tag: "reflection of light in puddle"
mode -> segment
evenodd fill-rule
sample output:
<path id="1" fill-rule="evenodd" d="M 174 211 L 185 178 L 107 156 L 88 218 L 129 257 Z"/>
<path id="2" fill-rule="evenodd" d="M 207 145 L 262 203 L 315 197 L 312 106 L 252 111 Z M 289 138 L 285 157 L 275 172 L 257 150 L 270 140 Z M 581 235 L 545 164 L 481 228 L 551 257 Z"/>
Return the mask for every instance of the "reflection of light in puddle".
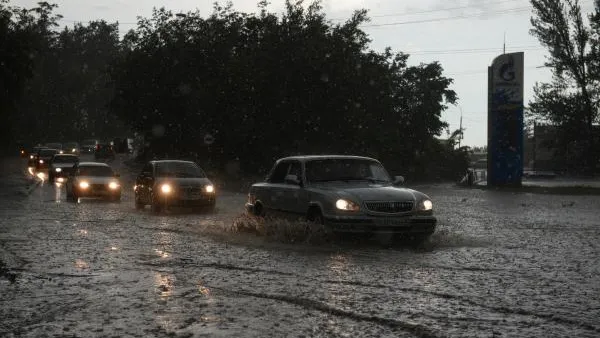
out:
<path id="1" fill-rule="evenodd" d="M 110 248 L 110 250 L 115 251 L 119 250 L 118 249 L 117 247 L 113 246 Z"/>
<path id="2" fill-rule="evenodd" d="M 45 179 L 45 174 L 41 172 L 40 172 L 36 175 L 41 181 L 42 179 L 42 183 Z"/>
<path id="3" fill-rule="evenodd" d="M 84 229 L 83 229 L 79 230 L 79 232 L 80 234 L 85 236 L 86 235 L 88 234 L 88 231 Z"/>
<path id="4" fill-rule="evenodd" d="M 349 260 L 347 256 L 342 254 L 338 254 L 333 256 L 332 255 L 329 265 L 330 270 L 338 275 L 346 275 L 348 274 L 348 270 Z"/>
<path id="5" fill-rule="evenodd" d="M 56 186 L 55 191 L 55 201 L 56 203 L 60 203 L 61 201 L 60 197 L 61 193 L 61 189 L 60 189 L 62 184 L 60 183 L 55 183 Z"/>
<path id="6" fill-rule="evenodd" d="M 65 181 L 65 179 L 61 177 L 59 177 L 58 179 L 57 177 L 57 181 L 60 185 L 60 183 L 64 183 Z"/>
<path id="7" fill-rule="evenodd" d="M 33 167 L 28 167 L 28 171 L 31 176 L 35 176 L 34 169 Z"/>
<path id="8" fill-rule="evenodd" d="M 89 264 L 83 260 L 79 259 L 77 259 L 74 264 L 74 266 L 78 269 L 89 269 Z"/>
<path id="9" fill-rule="evenodd" d="M 174 287 L 175 277 L 170 275 L 164 275 L 156 272 L 155 277 L 155 284 L 159 293 L 161 297 L 168 297 L 172 295 Z"/>
<path id="10" fill-rule="evenodd" d="M 158 249 L 155 249 L 155 252 L 162 258 L 168 258 L 170 256 L 169 253 L 166 252 Z"/>

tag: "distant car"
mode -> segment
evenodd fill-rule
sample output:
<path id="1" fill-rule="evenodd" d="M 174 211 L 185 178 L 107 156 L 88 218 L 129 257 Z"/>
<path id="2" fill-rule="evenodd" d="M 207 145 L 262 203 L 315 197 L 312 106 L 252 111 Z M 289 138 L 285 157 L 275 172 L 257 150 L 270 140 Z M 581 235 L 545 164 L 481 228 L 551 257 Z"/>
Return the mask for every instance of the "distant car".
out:
<path id="1" fill-rule="evenodd" d="M 37 146 L 32 148 L 28 155 L 28 167 L 36 167 L 36 165 L 39 159 L 39 152 L 41 149 L 45 149 L 45 147 L 41 146 Z"/>
<path id="2" fill-rule="evenodd" d="M 64 143 L 63 148 L 65 154 L 70 154 L 79 155 L 80 153 L 80 147 L 78 143 L 76 142 L 66 142 L 68 143 Z"/>
<path id="3" fill-rule="evenodd" d="M 63 146 L 63 144 L 61 143 L 46 143 L 45 146 L 47 148 L 53 149 L 57 149 L 61 154 L 64 153 Z"/>
<path id="4" fill-rule="evenodd" d="M 74 170 L 74 165 L 79 162 L 79 156 L 72 154 L 55 154 L 52 158 L 49 164 L 48 176 L 49 182 L 54 183 L 56 179 L 60 183 L 66 180 Z"/>
<path id="5" fill-rule="evenodd" d="M 433 204 L 428 196 L 415 190 L 400 187 L 404 180 L 400 175 L 392 179 L 379 161 L 366 157 L 329 155 L 331 156 L 301 156 L 284 158 L 277 161 L 265 182 L 251 185 L 246 206 L 247 211 L 255 215 L 299 215 L 311 222 L 323 225 L 327 231 L 353 233 L 393 233 L 410 235 L 419 241 L 427 238 L 434 232 L 437 220 L 433 215 Z"/>
<path id="6" fill-rule="evenodd" d="M 98 143 L 96 146 L 94 153 L 94 156 L 96 160 L 112 160 L 116 157 L 115 152 L 113 145 L 109 143 Z"/>
<path id="7" fill-rule="evenodd" d="M 54 155 L 59 154 L 59 150 L 57 149 L 44 148 L 39 150 L 38 155 L 36 158 L 36 162 L 35 166 L 36 170 L 43 170 L 48 169 L 49 165 L 49 163 L 53 157 Z"/>
<path id="8" fill-rule="evenodd" d="M 134 189 L 135 195 L 135 208 L 141 209 L 150 204 L 154 212 L 159 212 L 164 208 L 168 206 L 180 206 L 207 209 L 214 209 L 216 201 L 216 194 L 214 185 L 207 177 L 205 173 L 196 163 L 189 161 L 167 160 L 162 160 L 158 161 L 150 161 L 143 168 L 141 174 L 137 177 Z"/>
<path id="9" fill-rule="evenodd" d="M 80 162 L 74 165 L 72 172 L 67 181 L 66 186 L 67 201 L 76 201 L 80 198 L 102 198 L 114 201 L 120 201 L 122 190 L 119 175 L 115 173 L 111 167 L 105 163 L 91 162 Z"/>
<path id="10" fill-rule="evenodd" d="M 81 144 L 80 150 L 82 153 L 86 153 L 91 154 L 95 152 L 96 146 L 98 143 L 98 141 L 94 139 L 86 139 L 88 140 L 83 140 Z"/>

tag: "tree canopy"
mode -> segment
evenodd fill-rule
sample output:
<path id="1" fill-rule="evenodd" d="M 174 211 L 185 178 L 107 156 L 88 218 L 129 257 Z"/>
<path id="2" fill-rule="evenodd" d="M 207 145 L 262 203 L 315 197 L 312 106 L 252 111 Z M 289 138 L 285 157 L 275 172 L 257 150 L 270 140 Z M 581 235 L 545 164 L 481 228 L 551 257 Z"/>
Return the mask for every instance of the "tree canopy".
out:
<path id="1" fill-rule="evenodd" d="M 391 170 L 424 176 L 422 166 L 428 166 L 428 178 L 447 176 L 445 163 L 436 164 L 440 150 L 464 160 L 464 152 L 439 146 L 436 138 L 448 126 L 441 118 L 442 111 L 457 101 L 457 94 L 451 89 L 452 79 L 444 76 L 442 65 L 436 62 L 416 65 L 409 65 L 409 55 L 389 49 L 379 52 L 369 49 L 370 39 L 359 27 L 369 20 L 365 9 L 357 11 L 343 23 L 333 23 L 327 19 L 319 1 L 309 3 L 287 1 L 284 14 L 270 13 L 267 1 L 259 2 L 257 13 L 242 13 L 227 5 L 216 4 L 211 15 L 203 16 L 197 11 L 174 13 L 164 8 L 155 9 L 150 17 L 139 19 L 136 27 L 120 38 L 118 25 L 101 20 L 59 29 L 55 6 L 44 2 L 31 10 L 8 7 L 6 0 L 1 0 L 3 37 L 13 52 L 5 62 L 19 64 L 10 68 L 15 74 L 3 74 L 3 95 L 12 98 L 11 108 L 3 107 L 3 112 L 10 112 L 10 139 L 28 139 L 41 142 L 122 136 L 130 129 L 147 137 L 147 156 L 176 157 L 194 153 L 203 161 L 220 169 L 235 161 L 245 172 L 265 172 L 278 157 L 296 154 L 319 153 L 359 154 L 380 158 Z M 461 163 L 453 171 L 456 178 L 464 169 Z M 207 136 L 215 141 L 209 145 L 205 141 Z"/>
<path id="2" fill-rule="evenodd" d="M 570 169 L 592 171 L 599 158 L 597 132 L 593 126 L 599 122 L 600 111 L 600 3 L 596 0 L 596 11 L 585 18 L 578 0 L 532 0 L 534 15 L 531 20 L 533 27 L 531 31 L 548 50 L 549 54 L 546 64 L 553 72 L 553 79 L 551 83 L 538 83 L 534 89 L 534 100 L 529 104 L 532 117 L 558 126 L 560 135 L 558 156 L 563 158 L 568 155 Z"/>

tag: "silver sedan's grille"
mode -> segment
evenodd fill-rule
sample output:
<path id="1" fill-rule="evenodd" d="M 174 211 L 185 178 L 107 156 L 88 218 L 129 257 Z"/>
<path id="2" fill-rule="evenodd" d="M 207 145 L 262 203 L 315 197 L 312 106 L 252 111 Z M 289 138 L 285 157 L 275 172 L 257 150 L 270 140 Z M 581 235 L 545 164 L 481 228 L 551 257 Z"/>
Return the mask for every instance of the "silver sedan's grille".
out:
<path id="1" fill-rule="evenodd" d="M 387 213 L 395 213 L 408 212 L 412 210 L 414 202 L 412 201 L 365 201 L 366 208 L 370 211 L 374 212 Z"/>

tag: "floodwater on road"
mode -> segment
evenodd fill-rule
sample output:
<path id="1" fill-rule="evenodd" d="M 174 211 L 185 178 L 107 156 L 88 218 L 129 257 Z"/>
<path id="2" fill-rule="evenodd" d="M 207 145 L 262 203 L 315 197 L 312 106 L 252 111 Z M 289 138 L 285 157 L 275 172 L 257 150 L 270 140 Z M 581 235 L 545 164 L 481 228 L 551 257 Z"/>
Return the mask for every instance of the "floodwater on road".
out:
<path id="1" fill-rule="evenodd" d="M 35 186 L 22 161 L 4 158 L 1 175 L 0 220 L 0 337 L 232 337 L 368 337 L 600 337 L 600 197 L 555 195 L 459 189 L 450 185 L 432 185 L 416 187 L 431 196 L 439 223 L 436 233 L 424 247 L 389 246 L 373 240 L 358 243 L 290 244 L 226 230 L 243 211 L 245 194 L 220 191 L 216 213 L 206 214 L 175 211 L 159 215 L 133 208 L 133 175 L 120 160 L 113 162 L 124 178 L 123 200 L 119 203 L 84 200 L 79 203 L 66 203 L 64 188 L 44 183 Z"/>

